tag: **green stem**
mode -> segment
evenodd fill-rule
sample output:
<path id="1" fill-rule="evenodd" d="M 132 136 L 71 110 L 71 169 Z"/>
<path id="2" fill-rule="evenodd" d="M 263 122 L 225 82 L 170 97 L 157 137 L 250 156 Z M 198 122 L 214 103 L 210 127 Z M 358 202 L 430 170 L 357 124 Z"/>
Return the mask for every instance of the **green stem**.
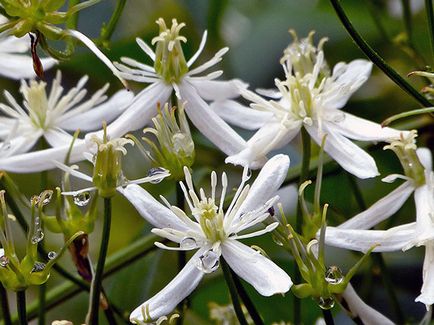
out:
<path id="1" fill-rule="evenodd" d="M 9 307 L 7 292 L 5 288 L 4 288 L 2 284 L 0 284 L 0 297 L 1 301 L 2 315 L 4 323 L 4 325 L 10 325 L 12 324 L 10 312 Z"/>
<path id="2" fill-rule="evenodd" d="M 102 283 L 104 271 L 104 267 L 108 249 L 109 238 L 110 234 L 111 218 L 111 198 L 104 198 L 104 216 L 102 237 L 96 270 L 92 280 L 91 286 L 90 301 L 90 307 L 88 315 L 90 325 L 98 325 L 99 307 L 101 292 Z"/>
<path id="3" fill-rule="evenodd" d="M 322 309 L 322 312 L 324 320 L 326 325 L 334 325 L 334 320 L 332 314 L 330 310 L 326 310 Z"/>
<path id="4" fill-rule="evenodd" d="M 46 295 L 47 287 L 46 283 L 44 283 L 39 286 L 39 303 L 38 320 L 38 324 L 41 325 L 45 325 L 45 311 Z M 40 190 L 41 192 L 45 190 L 46 190 L 48 182 L 48 172 L 46 171 L 42 171 L 40 175 L 41 179 L 40 180 Z M 48 148 L 48 145 L 44 137 L 42 137 L 39 142 L 40 142 L 40 149 L 43 150 Z M 42 244 L 37 248 L 41 247 L 42 249 Z M 44 257 L 48 255 L 44 254 L 43 254 Z"/>
<path id="5" fill-rule="evenodd" d="M 434 64 L 434 18 L 433 5 L 432 0 L 425 0 L 425 7 L 427 16 L 428 24 L 428 29 L 430 38 L 431 52 L 431 57 L 429 61 L 432 64 Z"/>
<path id="6" fill-rule="evenodd" d="M 230 292 L 231 298 L 236 315 L 240 324 L 241 325 L 248 325 L 247 321 L 245 318 L 239 299 L 235 284 L 233 279 L 231 275 L 231 271 L 229 267 L 223 257 L 220 258 L 221 265 L 226 282 Z"/>
<path id="7" fill-rule="evenodd" d="M 356 30 L 350 21 L 342 7 L 339 0 L 330 0 L 331 3 L 334 9 L 345 28 L 353 40 L 358 46 L 373 63 L 378 67 L 394 82 L 402 89 L 415 99 L 420 105 L 425 107 L 432 106 L 429 100 L 428 100 L 415 89 L 396 72 L 393 68 L 389 66 L 381 56 L 366 42 Z"/>
<path id="8" fill-rule="evenodd" d="M 182 325 L 184 320 L 184 313 L 185 311 L 188 307 L 190 303 L 188 297 L 181 301 L 177 306 L 179 313 L 180 316 L 177 318 L 176 323 L 178 325 Z M 180 185 L 179 182 L 176 182 L 176 191 L 177 205 L 180 209 L 184 210 L 185 203 L 184 194 Z M 179 272 L 185 267 L 186 263 L 186 252 L 184 251 L 179 251 L 178 254 L 178 270 Z"/>
<path id="9" fill-rule="evenodd" d="M 104 25 L 101 30 L 100 42 L 106 47 L 113 33 L 125 6 L 126 2 L 126 0 L 118 0 L 116 4 L 116 6 L 112 15 L 107 25 Z"/>
<path id="10" fill-rule="evenodd" d="M 254 304 L 245 290 L 238 276 L 231 270 L 230 270 L 232 278 L 236 288 L 239 295 L 250 315 L 255 325 L 264 325 L 264 323 Z"/>
<path id="11" fill-rule="evenodd" d="M 309 176 L 309 170 L 311 155 L 311 140 L 309 135 L 305 128 L 301 128 L 302 148 L 302 157 L 301 170 L 299 180 L 299 186 L 306 181 Z M 301 324 L 301 300 L 294 296 L 294 306 L 293 304 L 294 312 L 294 324 Z M 303 220 L 303 216 L 300 201 L 297 206 L 296 223 L 295 229 L 298 234 L 302 234 Z M 294 283 L 301 283 L 301 275 L 297 263 L 294 263 Z"/>
<path id="12" fill-rule="evenodd" d="M 27 325 L 26 308 L 26 299 L 25 290 L 21 290 L 16 292 L 17 304 L 17 309 L 19 324 L 22 325 Z"/>

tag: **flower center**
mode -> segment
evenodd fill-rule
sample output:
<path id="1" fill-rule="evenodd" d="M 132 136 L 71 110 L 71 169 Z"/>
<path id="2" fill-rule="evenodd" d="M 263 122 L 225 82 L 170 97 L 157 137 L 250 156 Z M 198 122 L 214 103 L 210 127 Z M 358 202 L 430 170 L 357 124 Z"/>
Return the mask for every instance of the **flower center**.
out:
<path id="1" fill-rule="evenodd" d="M 46 92 L 46 82 L 39 82 L 32 80 L 29 86 L 27 84 L 23 83 L 20 89 L 24 96 L 25 100 L 24 104 L 28 111 L 29 116 L 33 125 L 37 128 L 43 129 L 45 130 L 49 128 L 49 107 L 48 100 Z"/>
<path id="2" fill-rule="evenodd" d="M 156 44 L 156 54 L 154 66 L 156 73 L 160 75 L 167 83 L 178 83 L 182 77 L 184 75 L 188 72 L 188 68 L 181 45 L 181 41 L 185 43 L 188 40 L 183 36 L 178 35 L 180 31 L 185 25 L 184 23 L 178 24 L 177 20 L 173 18 L 171 29 L 167 28 L 164 20 L 161 18 L 156 21 L 160 28 L 160 35 L 152 39 L 152 45 Z"/>
<path id="3" fill-rule="evenodd" d="M 196 213 L 200 216 L 199 223 L 205 235 L 210 241 L 214 243 L 219 241 L 223 241 L 227 237 L 224 231 L 223 222 L 224 217 L 222 212 L 218 211 L 218 207 L 214 203 L 214 201 L 210 198 L 200 201 L 196 208 L 197 209 Z"/>

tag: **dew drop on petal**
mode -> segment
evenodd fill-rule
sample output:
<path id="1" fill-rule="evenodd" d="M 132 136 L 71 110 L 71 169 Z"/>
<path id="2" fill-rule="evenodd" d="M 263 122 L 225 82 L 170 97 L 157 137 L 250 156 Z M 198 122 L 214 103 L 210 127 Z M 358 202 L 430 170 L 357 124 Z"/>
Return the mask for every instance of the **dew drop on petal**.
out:
<path id="1" fill-rule="evenodd" d="M 35 262 L 33 267 L 31 271 L 32 273 L 36 272 L 40 272 L 43 271 L 46 266 L 46 264 L 41 262 Z"/>
<path id="2" fill-rule="evenodd" d="M 325 273 L 325 280 L 330 284 L 339 284 L 343 282 L 344 277 L 340 268 L 336 266 L 329 266 Z"/>
<path id="3" fill-rule="evenodd" d="M 53 251 L 49 251 L 47 255 L 48 259 L 53 260 L 55 257 L 56 259 L 57 253 Z"/>
<path id="4" fill-rule="evenodd" d="M 87 192 L 82 192 L 75 195 L 74 194 L 73 200 L 74 204 L 81 207 L 86 206 L 89 202 L 91 197 L 89 192 L 85 191 Z"/>
<path id="5" fill-rule="evenodd" d="M 161 182 L 167 175 L 168 174 L 168 170 L 162 167 L 158 167 L 154 168 L 151 168 L 148 172 L 147 176 L 149 177 L 153 177 L 152 181 L 151 179 L 150 182 L 152 184 L 157 184 Z"/>
<path id="6" fill-rule="evenodd" d="M 202 254 L 199 258 L 198 268 L 205 273 L 211 273 L 217 270 L 219 266 L 219 255 L 215 252 L 213 250 L 209 250 Z"/>
<path id="7" fill-rule="evenodd" d="M 327 310 L 333 308 L 335 304 L 335 301 L 333 297 L 319 297 L 318 299 L 317 297 L 317 302 L 320 308 L 324 310 Z"/>
<path id="8" fill-rule="evenodd" d="M 0 257 L 0 266 L 2 267 L 6 267 L 9 263 L 9 258 L 5 255 L 4 255 Z"/>
<path id="9" fill-rule="evenodd" d="M 197 243 L 195 239 L 191 237 L 185 237 L 181 240 L 180 244 L 180 248 L 185 249 L 193 249 L 197 247 Z"/>
<path id="10" fill-rule="evenodd" d="M 31 239 L 32 244 L 36 244 L 40 242 L 44 238 L 44 234 L 42 230 L 43 229 L 37 229 Z"/>
<path id="11" fill-rule="evenodd" d="M 282 246 L 284 245 L 280 238 L 273 233 L 272 235 L 272 239 L 276 245 L 277 244 L 278 246 Z"/>
<path id="12" fill-rule="evenodd" d="M 52 192 L 49 192 L 47 195 L 46 193 L 44 197 L 39 197 L 40 204 L 44 205 L 44 206 L 50 203 L 52 196 Z"/>

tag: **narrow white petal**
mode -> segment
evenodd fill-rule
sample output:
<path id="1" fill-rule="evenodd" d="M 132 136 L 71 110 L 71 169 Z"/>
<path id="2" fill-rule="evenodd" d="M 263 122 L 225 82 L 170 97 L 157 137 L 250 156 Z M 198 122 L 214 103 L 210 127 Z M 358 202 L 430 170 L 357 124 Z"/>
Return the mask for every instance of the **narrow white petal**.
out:
<path id="1" fill-rule="evenodd" d="M 405 182 L 398 187 L 393 191 L 373 204 L 373 205 L 366 210 L 358 214 L 340 225 L 339 226 L 340 229 L 369 229 L 396 213 L 403 205 L 414 191 L 414 188 L 411 182 Z"/>
<path id="2" fill-rule="evenodd" d="M 357 294 L 351 284 L 349 284 L 343 293 L 343 297 L 347 303 L 353 315 L 358 317 L 362 320 L 363 324 L 369 324 L 394 325 L 394 323 L 386 317 L 365 303 L 361 299 Z"/>
<path id="3" fill-rule="evenodd" d="M 430 240 L 430 242 L 426 244 L 425 253 L 425 257 L 423 267 L 423 285 L 421 289 L 421 294 L 414 300 L 417 302 L 421 302 L 428 306 L 434 304 L 434 242 Z"/>
<path id="4" fill-rule="evenodd" d="M 198 93 L 200 97 L 207 101 L 220 101 L 233 98 L 239 97 L 241 93 L 241 90 L 246 89 L 248 85 L 240 80 L 238 79 L 233 79 L 228 81 L 204 80 L 198 80 L 193 77 L 188 77 L 188 81 L 192 84 Z"/>
<path id="5" fill-rule="evenodd" d="M 332 129 L 328 130 L 324 129 L 324 133 L 328 133 L 325 145 L 325 151 L 337 162 L 346 170 L 352 174 L 360 178 L 370 178 L 379 175 L 377 167 L 373 158 L 367 153 L 349 140 Z M 316 142 L 321 146 L 322 139 L 322 135 L 320 135 L 316 127 L 307 127 L 306 129 L 314 140 Z"/>
<path id="6" fill-rule="evenodd" d="M 35 78 L 35 73 L 33 67 L 33 62 L 31 57 L 26 55 L 16 54 L 3 54 L 2 52 L 0 63 L 0 75 L 13 79 Z M 42 58 L 41 62 L 45 70 L 47 70 L 51 67 L 57 63 L 57 61 L 53 59 L 49 58 Z"/>
<path id="7" fill-rule="evenodd" d="M 53 147 L 65 147 L 71 144 L 72 140 L 73 140 L 73 136 L 65 132 L 60 130 L 50 129 L 44 133 L 44 137 L 47 141 L 50 146 Z"/>
<path id="8" fill-rule="evenodd" d="M 73 176 L 78 178 L 92 183 L 92 177 L 89 176 L 83 173 L 78 170 L 64 164 L 58 161 L 53 161 L 53 163 L 56 167 L 65 172 L 68 173 Z M 81 191 L 74 191 L 72 195 L 77 194 L 81 192 L 83 192 L 83 190 L 79 190 Z"/>
<path id="9" fill-rule="evenodd" d="M 37 129 L 34 133 L 30 134 L 29 133 L 15 137 L 7 138 L 0 146 L 0 157 L 7 159 L 9 159 L 5 157 L 11 157 L 25 153 L 34 147 L 34 146 L 39 139 L 43 132 Z"/>
<path id="10" fill-rule="evenodd" d="M 136 41 L 139 46 L 152 60 L 153 61 L 155 61 L 155 54 L 153 50 L 148 46 L 146 42 L 145 42 L 141 39 L 140 38 L 136 38 Z"/>
<path id="11" fill-rule="evenodd" d="M 431 151 L 427 148 L 421 147 L 416 150 L 417 155 L 420 161 L 427 171 L 432 171 L 432 156 Z"/>
<path id="12" fill-rule="evenodd" d="M 270 296 L 279 293 L 286 293 L 293 284 L 290 277 L 282 269 L 269 259 L 265 257 L 258 252 L 247 246 L 235 240 L 228 239 L 222 243 L 221 248 L 223 257 L 228 264 L 235 273 L 249 283 L 263 296 Z"/>
<path id="13" fill-rule="evenodd" d="M 202 38 L 198 49 L 192 57 L 188 60 L 187 65 L 189 67 L 194 63 L 202 52 L 205 46 L 207 38 L 207 31 L 205 30 L 202 36 Z"/>
<path id="14" fill-rule="evenodd" d="M 192 258 L 188 261 L 184 267 L 170 283 L 154 296 L 142 304 L 133 311 L 130 316 L 130 321 L 134 323 L 136 322 L 133 320 L 146 321 L 143 316 L 142 310 L 146 309 L 149 310 L 149 315 L 151 319 L 155 320 L 162 316 L 165 316 L 169 314 L 174 310 L 178 303 L 182 301 L 186 297 L 197 287 L 203 276 L 203 272 L 196 267 L 196 261 L 205 250 L 201 249 L 194 254 Z"/>
<path id="15" fill-rule="evenodd" d="M 416 209 L 417 236 L 415 239 L 415 245 L 419 246 L 424 244 L 426 241 L 434 239 L 434 226 L 433 222 L 434 214 L 434 199 L 433 192 L 429 185 L 423 185 L 415 189 L 414 197 Z"/>
<path id="16" fill-rule="evenodd" d="M 232 100 L 226 100 L 222 101 L 218 101 L 211 103 L 210 107 L 224 120 L 230 124 L 246 129 L 251 130 L 256 130 L 263 126 L 272 119 L 274 115 L 270 112 L 261 111 L 250 108 Z"/>
<path id="17" fill-rule="evenodd" d="M 126 199 L 130 201 L 142 217 L 148 221 L 149 223 L 158 228 L 172 228 L 181 231 L 186 231 L 189 229 L 172 211 L 156 200 L 148 192 L 138 185 L 134 184 L 131 184 L 118 191 L 127 198 Z"/>
<path id="18" fill-rule="evenodd" d="M 246 141 L 240 136 L 214 112 L 209 106 L 198 94 L 193 86 L 184 81 L 178 86 L 181 93 L 182 100 L 187 102 L 185 109 L 189 118 L 192 122 L 199 130 L 203 134 L 222 151 L 228 155 L 237 153 L 246 147 Z"/>
<path id="19" fill-rule="evenodd" d="M 63 121 L 58 126 L 69 131 L 74 131 L 78 129 L 82 131 L 89 131 L 103 128 L 102 127 L 102 122 L 104 121 L 110 123 L 128 108 L 134 96 L 132 92 L 125 90 L 120 90 L 113 95 L 109 100 L 81 114 L 74 116 Z"/>
<path id="20" fill-rule="evenodd" d="M 334 227 L 327 227 L 325 237 L 325 241 L 326 245 L 347 249 L 363 252 L 368 251 L 372 246 L 378 244 L 378 246 L 374 250 L 374 252 L 383 252 L 398 251 L 407 247 L 409 243 L 416 233 L 416 223 L 411 223 L 391 228 L 385 231 L 383 230 L 371 230 L 349 229 L 342 229 Z"/>

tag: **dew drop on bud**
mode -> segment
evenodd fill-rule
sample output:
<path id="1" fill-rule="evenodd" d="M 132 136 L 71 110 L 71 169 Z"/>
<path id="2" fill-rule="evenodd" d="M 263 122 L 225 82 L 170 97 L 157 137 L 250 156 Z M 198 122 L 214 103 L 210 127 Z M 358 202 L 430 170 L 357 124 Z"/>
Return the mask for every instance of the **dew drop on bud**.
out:
<path id="1" fill-rule="evenodd" d="M 325 273 L 325 280 L 330 284 L 339 284 L 343 282 L 344 277 L 340 268 L 336 266 L 329 266 Z"/>
<path id="2" fill-rule="evenodd" d="M 50 251 L 47 255 L 48 259 L 53 260 L 55 257 L 56 259 L 57 253 L 53 251 L 52 251 Z"/>
<path id="3" fill-rule="evenodd" d="M 282 246 L 284 245 L 280 238 L 273 233 L 272 235 L 272 239 L 276 245 L 277 244 L 278 246 Z"/>
<path id="4" fill-rule="evenodd" d="M 193 249 L 197 247 L 197 244 L 195 239 L 191 237 L 185 237 L 181 240 L 180 244 L 180 248 L 185 249 Z"/>
<path id="5" fill-rule="evenodd" d="M 5 267 L 9 264 L 9 258 L 5 255 L 4 255 L 0 257 L 0 266 L 4 268 Z"/>
<path id="6" fill-rule="evenodd" d="M 205 273 L 211 273 L 217 270 L 219 266 L 219 255 L 215 252 L 213 250 L 209 250 L 202 254 L 199 258 L 198 268 Z"/>
<path id="7" fill-rule="evenodd" d="M 40 242 L 44 238 L 44 234 L 42 230 L 43 229 L 37 229 L 31 239 L 32 244 L 36 244 Z"/>
<path id="8" fill-rule="evenodd" d="M 333 308 L 335 304 L 335 301 L 333 297 L 318 297 L 317 300 L 318 304 L 321 309 L 326 310 Z"/>
<path id="9" fill-rule="evenodd" d="M 89 192 L 85 191 L 87 192 L 82 192 L 75 195 L 74 194 L 73 200 L 74 204 L 81 207 L 86 206 L 89 202 L 91 197 Z"/>
<path id="10" fill-rule="evenodd" d="M 31 271 L 32 273 L 39 272 L 43 271 L 46 266 L 46 264 L 41 262 L 35 262 L 33 267 Z"/>
<path id="11" fill-rule="evenodd" d="M 158 167 L 156 168 L 151 168 L 148 172 L 147 177 L 152 177 L 152 180 L 148 181 L 152 184 L 157 184 L 161 182 L 168 174 L 168 170 L 162 167 Z"/>
<path id="12" fill-rule="evenodd" d="M 50 193 L 45 193 L 45 195 L 44 196 L 40 196 L 39 199 L 40 204 L 42 204 L 44 206 L 50 203 L 52 196 L 52 192 L 48 192 Z"/>

